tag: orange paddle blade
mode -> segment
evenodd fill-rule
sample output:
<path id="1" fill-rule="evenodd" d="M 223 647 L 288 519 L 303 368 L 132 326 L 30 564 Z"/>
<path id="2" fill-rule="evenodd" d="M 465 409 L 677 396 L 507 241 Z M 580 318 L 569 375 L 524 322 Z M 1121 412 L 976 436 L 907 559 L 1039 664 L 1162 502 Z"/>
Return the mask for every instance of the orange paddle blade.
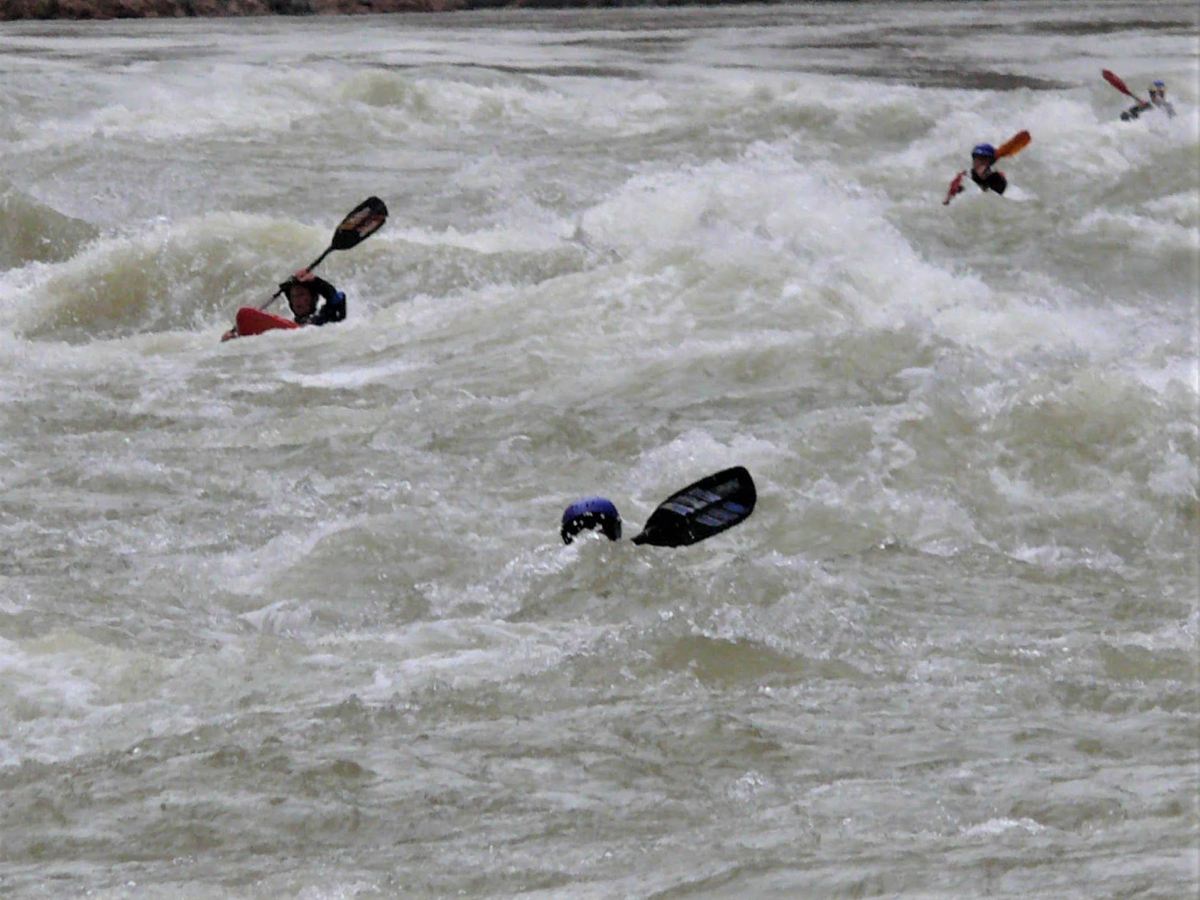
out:
<path id="1" fill-rule="evenodd" d="M 999 147 L 996 152 L 996 158 L 998 159 L 1014 155 L 1030 144 L 1031 140 L 1031 136 L 1028 130 L 1022 130 Z"/>

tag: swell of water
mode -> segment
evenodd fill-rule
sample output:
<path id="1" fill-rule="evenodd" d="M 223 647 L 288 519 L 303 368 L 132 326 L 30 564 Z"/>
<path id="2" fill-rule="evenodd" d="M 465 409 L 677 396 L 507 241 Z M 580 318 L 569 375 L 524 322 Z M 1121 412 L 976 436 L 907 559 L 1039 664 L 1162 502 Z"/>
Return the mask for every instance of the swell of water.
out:
<path id="1" fill-rule="evenodd" d="M 55 261 L 69 258 L 80 250 L 83 245 L 97 236 L 97 230 L 86 223 L 61 214 L 52 208 L 39 203 L 10 185 L 0 181 L 0 265 L 7 269 L 16 268 L 35 261 Z"/>
<path id="2" fill-rule="evenodd" d="M 993 3 L 483 14 L 338 20 L 8 25 L 0 29 L 0 361 L 0 885 L 6 894 L 304 895 L 427 894 L 866 896 L 1188 894 L 1197 884 L 1198 315 L 1200 183 L 1194 11 L 1187 5 Z M 612 498 L 633 528 L 674 488 L 736 462 L 756 475 L 761 501 L 749 523 L 697 547 L 668 552 L 592 539 L 561 547 L 556 520 L 568 500 L 597 491 Z M 321 271 L 350 295 L 350 319 L 339 326 L 219 344 L 232 314 L 321 250 L 340 216 L 369 193 L 388 201 L 392 221 L 361 247 L 329 257 Z M 1035 142 L 1005 166 L 1012 188 L 1002 200 L 970 190 L 947 208 L 939 200 L 970 145 L 1026 128 Z M 1165 77 L 1180 116 L 1119 123 L 1124 99 L 1097 76 L 1107 66 L 1135 85 Z"/>

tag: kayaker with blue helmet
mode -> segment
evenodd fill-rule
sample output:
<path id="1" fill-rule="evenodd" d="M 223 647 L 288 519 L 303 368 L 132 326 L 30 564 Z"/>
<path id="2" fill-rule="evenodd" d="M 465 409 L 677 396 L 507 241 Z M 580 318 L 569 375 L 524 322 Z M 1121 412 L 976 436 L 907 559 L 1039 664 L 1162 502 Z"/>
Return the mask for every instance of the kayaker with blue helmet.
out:
<path id="1" fill-rule="evenodd" d="M 723 532 L 747 519 L 756 505 L 757 491 L 750 473 L 743 466 L 734 466 L 709 475 L 674 493 L 657 506 L 639 533 L 632 538 L 632 544 L 665 547 L 682 547 L 691 545 Z M 562 514 L 560 534 L 565 544 L 571 544 L 576 536 L 586 530 L 600 531 L 611 541 L 620 541 L 622 530 L 621 518 L 614 504 L 605 497 L 592 496 L 571 503 Z"/>
<path id="2" fill-rule="evenodd" d="M 975 146 L 972 151 L 972 164 L 969 170 L 960 171 L 952 181 L 943 205 L 947 204 L 958 194 L 964 190 L 962 183 L 964 177 L 969 173 L 972 180 L 984 191 L 992 191 L 1002 196 L 1007 187 L 1007 178 L 1001 171 L 991 169 L 997 158 L 996 147 L 987 143 L 982 143 Z"/>
<path id="3" fill-rule="evenodd" d="M 572 503 L 565 510 L 563 514 L 560 534 L 565 544 L 572 543 L 575 536 L 585 530 L 600 530 L 610 541 L 618 541 L 621 536 L 621 518 L 615 506 L 609 499 L 601 497 L 590 497 Z"/>
<path id="4" fill-rule="evenodd" d="M 975 145 L 972 151 L 972 166 L 970 172 L 972 180 L 984 191 L 992 191 L 1002 196 L 1007 187 L 1007 180 L 1005 175 L 998 170 L 993 170 L 992 167 L 996 161 L 996 150 L 993 145 L 986 143 Z"/>
<path id="5" fill-rule="evenodd" d="M 1169 118 L 1173 118 L 1175 114 L 1174 106 L 1165 98 L 1166 86 L 1163 80 L 1155 80 L 1149 87 L 1150 102 L 1139 101 L 1138 104 L 1123 112 L 1120 117 L 1124 121 L 1131 121 L 1137 119 L 1142 112 L 1154 109 L 1160 109 L 1166 113 Z"/>

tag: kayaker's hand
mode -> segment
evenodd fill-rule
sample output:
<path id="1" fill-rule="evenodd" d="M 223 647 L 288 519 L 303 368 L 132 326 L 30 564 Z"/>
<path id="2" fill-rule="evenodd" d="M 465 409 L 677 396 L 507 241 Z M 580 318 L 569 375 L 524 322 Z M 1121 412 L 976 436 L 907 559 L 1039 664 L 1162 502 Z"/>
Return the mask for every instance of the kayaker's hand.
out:
<path id="1" fill-rule="evenodd" d="M 307 282 L 312 281 L 315 277 L 312 272 L 306 268 L 302 268 L 295 273 L 293 277 L 297 282 Z"/>

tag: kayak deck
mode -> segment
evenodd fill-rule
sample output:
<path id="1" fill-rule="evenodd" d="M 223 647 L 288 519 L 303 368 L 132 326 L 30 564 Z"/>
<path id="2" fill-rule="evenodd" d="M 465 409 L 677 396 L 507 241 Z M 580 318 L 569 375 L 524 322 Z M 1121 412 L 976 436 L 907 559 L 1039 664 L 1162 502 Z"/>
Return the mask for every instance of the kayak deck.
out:
<path id="1" fill-rule="evenodd" d="M 297 329 L 301 327 L 291 320 L 251 307 L 244 307 L 239 309 L 236 315 L 236 329 L 238 336 L 246 336 L 257 335 L 272 330 L 280 330 Z"/>

